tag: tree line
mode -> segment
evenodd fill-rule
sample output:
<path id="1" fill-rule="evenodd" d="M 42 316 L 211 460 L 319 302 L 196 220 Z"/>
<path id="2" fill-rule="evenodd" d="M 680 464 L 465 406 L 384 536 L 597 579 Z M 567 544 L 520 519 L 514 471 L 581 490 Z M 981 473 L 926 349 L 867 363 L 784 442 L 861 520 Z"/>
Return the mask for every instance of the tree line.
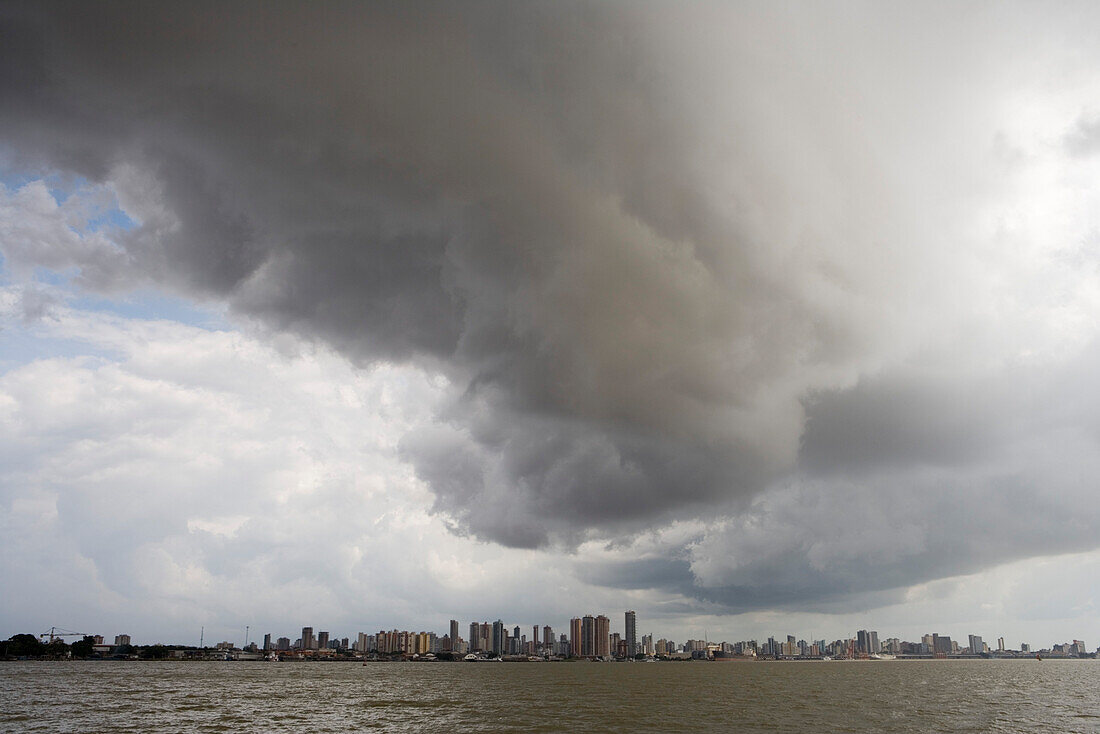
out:
<path id="1" fill-rule="evenodd" d="M 96 656 L 94 637 L 86 636 L 79 640 L 69 644 L 58 638 L 50 642 L 44 642 L 34 635 L 25 633 L 13 635 L 9 640 L 0 641 L 0 659 L 9 658 L 62 659 L 72 658 L 85 659 Z M 171 647 L 159 644 L 144 646 L 125 645 L 114 647 L 110 656 L 129 656 L 136 654 L 143 659 L 162 659 L 168 657 Z"/>

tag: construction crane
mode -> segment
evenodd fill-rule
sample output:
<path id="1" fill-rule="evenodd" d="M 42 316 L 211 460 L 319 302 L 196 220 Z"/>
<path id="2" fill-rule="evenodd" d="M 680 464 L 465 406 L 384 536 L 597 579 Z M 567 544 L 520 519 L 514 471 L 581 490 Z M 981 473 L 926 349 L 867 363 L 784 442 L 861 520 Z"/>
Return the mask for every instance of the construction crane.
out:
<path id="1" fill-rule="evenodd" d="M 67 637 L 71 636 L 76 637 L 80 637 L 91 636 L 85 633 L 74 632 L 55 627 L 51 627 L 49 631 L 40 634 L 38 638 L 42 639 L 49 638 L 49 643 L 52 643 L 55 639 Z"/>

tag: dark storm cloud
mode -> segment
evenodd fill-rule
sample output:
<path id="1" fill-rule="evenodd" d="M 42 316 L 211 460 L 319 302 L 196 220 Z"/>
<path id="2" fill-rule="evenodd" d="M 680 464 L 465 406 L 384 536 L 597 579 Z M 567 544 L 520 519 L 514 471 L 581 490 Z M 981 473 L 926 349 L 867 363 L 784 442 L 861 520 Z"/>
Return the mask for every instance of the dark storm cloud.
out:
<path id="1" fill-rule="evenodd" d="M 648 559 L 583 563 L 579 576 L 599 583 L 627 588 L 665 588 L 735 612 L 766 608 L 827 612 L 860 610 L 902 601 L 906 587 L 942 578 L 975 573 L 994 565 L 1036 556 L 1087 551 L 1096 547 L 1095 529 L 1100 521 L 1094 478 L 1100 470 L 1100 392 L 1093 378 L 1100 367 L 1100 344 L 1094 343 L 1074 359 L 1054 369 L 1037 365 L 991 380 L 959 380 L 947 386 L 938 378 L 917 379 L 912 373 L 883 375 L 811 405 L 800 469 L 759 495 L 749 508 L 731 512 L 725 521 Z M 654 564 L 652 586 L 635 568 Z"/>
<path id="2" fill-rule="evenodd" d="M 148 281 L 189 295 L 225 299 L 239 315 L 332 344 L 357 363 L 409 362 L 446 375 L 453 391 L 433 422 L 404 437 L 400 447 L 457 531 L 523 548 L 612 537 L 680 518 L 729 516 L 691 552 L 693 580 L 682 591 L 740 609 L 877 590 L 998 561 L 1016 553 L 998 542 L 952 543 L 925 524 L 904 552 L 906 534 L 853 535 L 852 561 L 810 553 L 822 525 L 782 520 L 806 545 L 789 547 L 781 533 L 745 534 L 736 524 L 760 511 L 751 501 L 798 475 L 808 488 L 800 503 L 845 486 L 844 498 L 861 506 L 900 499 L 884 488 L 883 472 L 957 467 L 947 486 L 981 476 L 981 501 L 1014 496 L 983 464 L 1020 436 L 1009 420 L 1020 411 L 1012 385 L 887 371 L 919 350 L 942 321 L 988 293 L 955 254 L 966 226 L 951 219 L 985 194 L 971 170 L 997 131 L 962 134 L 988 90 L 974 40 L 1015 49 L 1020 29 L 1000 30 L 996 18 L 935 7 L 925 19 L 867 8 L 865 24 L 813 6 L 792 8 L 555 3 L 7 4 L 0 13 L 0 135 L 12 163 L 24 170 L 58 170 L 109 183 L 138 227 L 113 233 L 112 246 L 75 241 L 45 262 L 20 232 L 3 244 L 11 266 L 78 267 L 83 286 L 108 293 Z M 952 517 L 974 509 L 959 486 L 933 491 L 935 512 Z M 1027 553 L 1064 547 L 1020 530 Z M 883 563 L 880 544 L 903 543 L 897 564 Z M 658 560 L 663 579 L 684 562 Z"/>
<path id="3" fill-rule="evenodd" d="M 770 381 L 785 380 L 817 327 L 840 334 L 847 327 L 812 314 L 808 303 L 749 256 L 737 225 L 712 208 L 688 154 L 694 125 L 677 111 L 679 74 L 650 49 L 646 18 L 607 6 L 486 4 L 463 8 L 403 4 L 327 5 L 317 12 L 279 5 L 198 6 L 12 6 L 4 25 L 9 51 L 2 122 L 4 137 L 22 165 L 47 165 L 114 182 L 123 204 L 142 225 L 115 236 L 125 254 L 73 253 L 85 284 L 105 290 L 139 277 L 227 299 L 236 310 L 271 325 L 329 341 L 358 360 L 419 360 L 442 369 L 456 384 L 456 402 L 440 427 L 463 438 L 433 445 L 430 431 L 406 440 L 406 454 L 440 497 L 438 505 L 479 535 L 523 546 L 580 537 L 589 529 L 643 524 L 729 494 L 749 494 L 766 472 L 792 458 L 802 418 L 795 388 L 767 394 Z M 453 467 L 474 464 L 458 482 Z"/>

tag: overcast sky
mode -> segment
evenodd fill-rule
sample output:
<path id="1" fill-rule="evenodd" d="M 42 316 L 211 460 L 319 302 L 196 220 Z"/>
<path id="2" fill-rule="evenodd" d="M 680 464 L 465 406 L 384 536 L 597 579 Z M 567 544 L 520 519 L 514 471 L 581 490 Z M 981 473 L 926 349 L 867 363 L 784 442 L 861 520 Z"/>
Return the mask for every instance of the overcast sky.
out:
<path id="1" fill-rule="evenodd" d="M 864 626 L 911 640 L 926 632 L 1046 645 L 1076 637 L 1100 644 L 1100 55 L 1097 3 L 408 3 L 6 3 L 0 9 L 0 622 L 0 636 L 60 627 L 145 641 L 243 640 L 243 628 L 293 637 L 303 624 L 345 635 L 394 627 L 443 631 L 448 618 L 555 626 L 584 613 L 638 612 L 639 634 L 736 640 L 778 634 L 845 638 Z"/>

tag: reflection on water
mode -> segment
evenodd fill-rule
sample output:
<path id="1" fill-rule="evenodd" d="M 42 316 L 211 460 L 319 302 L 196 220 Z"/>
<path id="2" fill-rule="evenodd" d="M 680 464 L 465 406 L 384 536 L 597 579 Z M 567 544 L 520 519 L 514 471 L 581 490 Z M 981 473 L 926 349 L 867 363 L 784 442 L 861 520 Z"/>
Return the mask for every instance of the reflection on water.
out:
<path id="1" fill-rule="evenodd" d="M 154 731 L 249 732 L 345 732 L 353 730 L 515 732 L 578 730 L 610 732 L 732 730 L 747 732 L 808 732 L 818 730 L 857 732 L 1095 732 L 1100 731 L 1100 661 L 979 661 L 687 663 L 633 664 L 555 663 L 523 664 L 406 663 L 362 665 L 352 663 L 0 662 L 0 732 L 135 732 Z"/>

